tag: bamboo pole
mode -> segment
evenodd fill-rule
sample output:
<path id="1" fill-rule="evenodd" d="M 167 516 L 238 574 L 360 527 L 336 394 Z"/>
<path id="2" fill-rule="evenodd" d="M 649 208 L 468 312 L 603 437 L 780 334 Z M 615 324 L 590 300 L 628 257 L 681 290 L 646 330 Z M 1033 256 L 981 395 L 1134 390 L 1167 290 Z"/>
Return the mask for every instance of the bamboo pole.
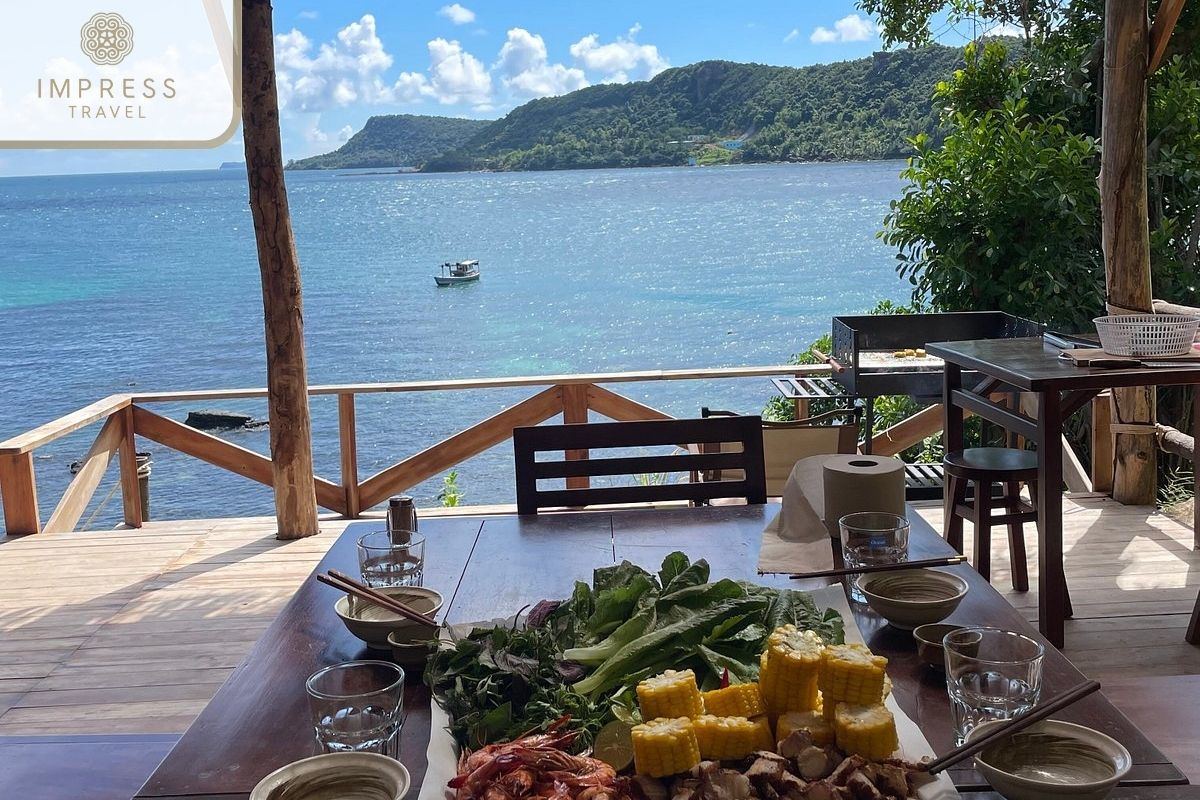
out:
<path id="1" fill-rule="evenodd" d="M 266 347 L 270 443 L 278 539 L 295 539 L 319 533 L 313 474 L 311 431 L 304 346 L 301 280 L 283 173 L 274 54 L 271 0 L 243 0 L 243 78 L 242 87 L 243 133 L 250 201 L 255 230 L 263 294 Z"/>
<path id="2" fill-rule="evenodd" d="M 1147 138 L 1146 75 L 1148 52 L 1148 21 L 1146 0 L 1106 0 L 1102 141 L 1102 163 L 1100 177 L 1103 225 L 1103 243 L 1109 313 L 1152 312 L 1152 302 L 1149 248 L 1146 155 Z M 1133 387 L 1113 390 L 1115 421 L 1121 425 L 1144 425 L 1142 432 L 1118 431 L 1114 448 L 1115 464 L 1113 497 L 1124 504 L 1149 504 L 1155 501 L 1157 457 L 1154 434 L 1155 398 L 1153 387 Z"/>

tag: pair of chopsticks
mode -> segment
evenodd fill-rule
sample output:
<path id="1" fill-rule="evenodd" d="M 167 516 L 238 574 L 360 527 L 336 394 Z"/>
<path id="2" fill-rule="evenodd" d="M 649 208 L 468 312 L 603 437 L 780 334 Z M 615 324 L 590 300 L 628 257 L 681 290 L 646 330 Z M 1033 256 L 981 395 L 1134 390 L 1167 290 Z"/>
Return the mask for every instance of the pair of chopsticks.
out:
<path id="1" fill-rule="evenodd" d="M 438 623 L 435 619 L 336 570 L 330 569 L 328 574 L 317 574 L 317 580 L 356 597 L 414 621 L 436 627 Z"/>
<path id="2" fill-rule="evenodd" d="M 799 580 L 828 577 L 838 577 L 852 575 L 899 570 L 956 565 L 966 561 L 966 556 L 959 556 L 946 557 L 863 567 L 834 569 L 805 573 L 798 573 L 790 575 L 790 579 Z"/>
<path id="3" fill-rule="evenodd" d="M 974 755 L 999 740 L 1016 733 L 1052 715 L 1101 688 L 1099 682 L 1092 680 L 1081 684 L 1056 696 L 1026 713 L 1003 724 L 995 726 L 985 734 L 954 749 L 925 766 L 925 771 L 935 774 Z"/>

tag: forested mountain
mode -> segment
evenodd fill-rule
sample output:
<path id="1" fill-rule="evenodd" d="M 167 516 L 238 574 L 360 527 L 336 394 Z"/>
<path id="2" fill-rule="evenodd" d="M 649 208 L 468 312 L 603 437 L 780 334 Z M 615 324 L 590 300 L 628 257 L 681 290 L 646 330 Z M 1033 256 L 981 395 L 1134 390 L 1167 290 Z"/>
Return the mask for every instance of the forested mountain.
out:
<path id="1" fill-rule="evenodd" d="M 593 86 L 561 96 L 532 100 L 495 122 L 443 121 L 461 124 L 455 134 L 475 125 L 460 141 L 437 148 L 439 136 L 425 135 L 419 160 L 412 142 L 400 138 L 415 126 L 385 125 L 388 120 L 437 120 L 431 117 L 375 117 L 339 151 L 296 163 L 305 168 L 400 165 L 421 162 L 427 171 L 556 169 L 672 165 L 699 163 L 873 159 L 908 156 L 908 139 L 921 132 L 940 140 L 938 114 L 931 101 L 935 84 L 949 79 L 962 62 L 961 49 L 935 46 L 879 53 L 869 58 L 797 68 L 711 60 L 665 71 L 649 81 Z M 387 154 L 404 151 L 411 161 L 386 160 Z"/>
<path id="2" fill-rule="evenodd" d="M 492 121 L 404 114 L 371 117 L 363 128 L 337 150 L 326 154 L 289 162 L 288 169 L 333 169 L 420 166 L 435 156 L 458 147 Z"/>

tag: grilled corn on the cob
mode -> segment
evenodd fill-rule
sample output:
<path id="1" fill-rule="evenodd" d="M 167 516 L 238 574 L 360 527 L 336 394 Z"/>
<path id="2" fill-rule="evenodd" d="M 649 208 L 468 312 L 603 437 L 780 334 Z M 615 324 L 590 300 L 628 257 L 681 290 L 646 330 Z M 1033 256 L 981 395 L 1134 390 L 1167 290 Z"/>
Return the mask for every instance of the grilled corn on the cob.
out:
<path id="1" fill-rule="evenodd" d="M 830 721 L 826 720 L 820 711 L 794 712 L 785 713 L 779 717 L 776 727 L 776 741 L 781 742 L 794 732 L 798 730 L 803 730 L 808 732 L 814 744 L 821 746 L 833 743 L 835 739 L 834 728 Z"/>
<path id="2" fill-rule="evenodd" d="M 881 760 L 890 757 L 899 746 L 893 714 L 883 705 L 862 706 L 838 703 L 835 722 L 835 733 L 837 746 L 848 754 L 857 754 L 871 760 Z"/>
<path id="3" fill-rule="evenodd" d="M 774 717 L 789 711 L 806 711 L 816 708 L 818 670 L 825 647 L 819 636 L 811 631 L 801 631 L 789 624 L 776 629 L 768 638 L 768 645 L 760 661 L 760 689 L 766 709 Z"/>
<path id="4" fill-rule="evenodd" d="M 865 645 L 857 644 L 832 645 L 823 651 L 819 672 L 819 687 L 826 704 L 844 702 L 856 705 L 873 705 L 882 702 L 887 658 L 873 654 Z"/>
<path id="5" fill-rule="evenodd" d="M 698 765 L 701 759 L 695 726 L 690 719 L 682 717 L 673 719 L 659 718 L 634 726 L 631 733 L 634 755 L 635 769 L 637 773 L 654 777 L 663 777 L 686 771 Z"/>
<path id="6" fill-rule="evenodd" d="M 774 750 L 769 723 L 764 715 L 750 720 L 740 716 L 723 717 L 712 715 L 703 715 L 693 720 L 701 758 L 710 760 L 739 759 L 759 750 Z"/>
<path id="7" fill-rule="evenodd" d="M 693 718 L 705 713 L 703 703 L 694 673 L 691 669 L 680 671 L 668 670 L 661 674 L 642 681 L 635 687 L 643 719 L 670 718 L 686 717 Z"/>
<path id="8" fill-rule="evenodd" d="M 702 693 L 704 709 L 707 714 L 725 717 L 738 716 L 751 718 L 765 713 L 758 682 L 750 683 L 733 684 L 727 687 Z"/>

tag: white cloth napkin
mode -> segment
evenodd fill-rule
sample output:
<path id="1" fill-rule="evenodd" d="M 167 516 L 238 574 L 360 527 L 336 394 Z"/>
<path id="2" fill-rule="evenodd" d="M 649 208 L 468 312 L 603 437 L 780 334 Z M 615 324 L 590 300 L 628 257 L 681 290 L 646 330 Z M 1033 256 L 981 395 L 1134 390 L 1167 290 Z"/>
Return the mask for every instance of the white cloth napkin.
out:
<path id="1" fill-rule="evenodd" d="M 764 530 L 757 568 L 760 573 L 796 573 L 832 569 L 834 565 L 831 541 L 823 522 L 823 466 L 829 456 L 819 455 L 802 459 L 796 463 L 784 487 L 780 512 L 769 522 Z"/>

